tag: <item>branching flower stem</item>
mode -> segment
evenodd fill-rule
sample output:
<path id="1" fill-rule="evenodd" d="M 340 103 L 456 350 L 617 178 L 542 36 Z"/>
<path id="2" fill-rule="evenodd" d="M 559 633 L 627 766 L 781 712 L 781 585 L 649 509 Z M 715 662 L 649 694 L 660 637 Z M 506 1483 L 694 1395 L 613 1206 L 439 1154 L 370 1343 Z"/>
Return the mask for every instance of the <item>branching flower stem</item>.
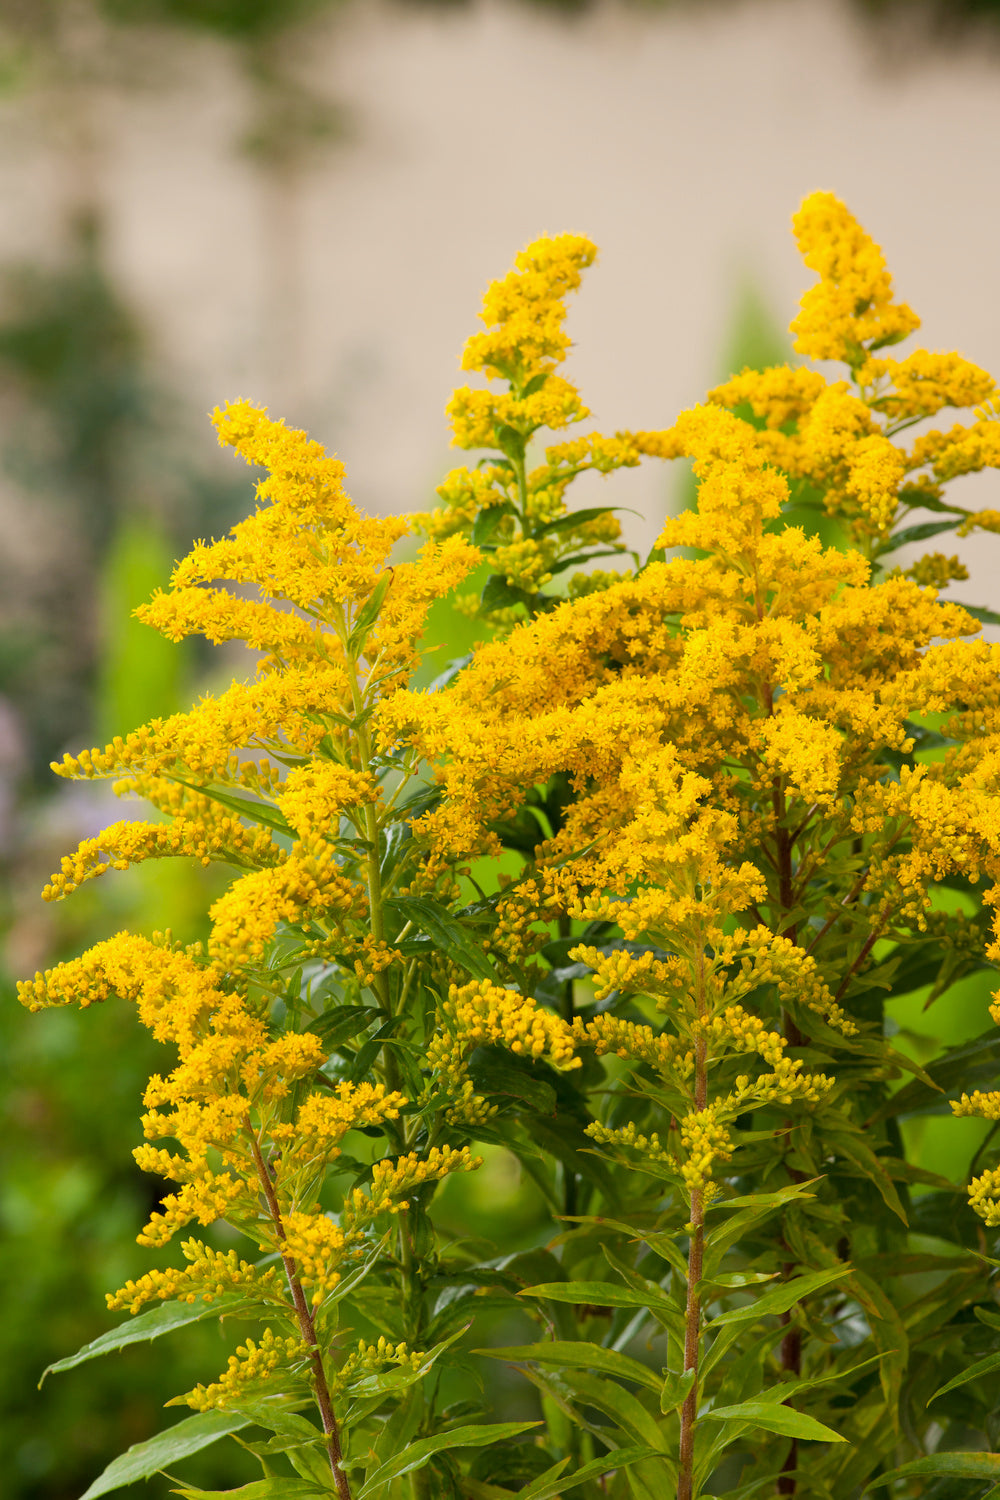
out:
<path id="1" fill-rule="evenodd" d="M 700 1285 L 702 1277 L 704 1252 L 704 1194 L 702 1188 L 695 1188 L 691 1195 L 690 1239 L 688 1252 L 685 1330 L 684 1373 L 694 1372 L 694 1379 L 682 1407 L 679 1455 L 678 1500 L 693 1500 L 695 1431 L 699 1398 L 698 1374 L 701 1332 L 701 1302 Z M 699 1111 L 706 1107 L 708 1094 L 707 1040 L 702 1032 L 697 1038 L 695 1046 L 695 1109 Z M 700 959 L 697 1004 L 699 1019 L 705 1015 L 704 957 Z"/>
<path id="2" fill-rule="evenodd" d="M 294 1261 L 282 1248 L 279 1252 L 291 1294 L 302 1338 L 308 1347 L 317 1404 L 326 1438 L 327 1453 L 339 1500 L 351 1500 L 351 1491 L 347 1475 L 343 1467 L 343 1456 L 338 1425 L 334 1412 L 320 1349 L 317 1341 L 314 1322 Z M 284 1248 L 287 1239 L 271 1173 L 263 1157 L 256 1134 L 248 1117 L 245 1124 L 259 1180 L 279 1245 Z"/>

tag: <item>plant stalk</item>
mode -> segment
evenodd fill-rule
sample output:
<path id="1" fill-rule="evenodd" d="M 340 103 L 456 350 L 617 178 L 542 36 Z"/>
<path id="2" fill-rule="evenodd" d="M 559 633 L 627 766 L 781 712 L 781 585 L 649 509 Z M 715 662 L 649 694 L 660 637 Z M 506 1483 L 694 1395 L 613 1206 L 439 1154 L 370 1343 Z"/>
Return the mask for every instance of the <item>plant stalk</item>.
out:
<path id="1" fill-rule="evenodd" d="M 308 1346 L 317 1403 L 327 1441 L 327 1453 L 339 1500 L 351 1500 L 350 1486 L 343 1464 L 343 1455 L 339 1432 L 316 1335 L 314 1321 L 299 1278 L 294 1260 L 281 1248 L 280 1254 L 303 1340 Z M 246 1127 L 260 1183 L 280 1247 L 286 1246 L 286 1236 L 271 1173 L 262 1155 L 256 1135 L 248 1117 Z"/>

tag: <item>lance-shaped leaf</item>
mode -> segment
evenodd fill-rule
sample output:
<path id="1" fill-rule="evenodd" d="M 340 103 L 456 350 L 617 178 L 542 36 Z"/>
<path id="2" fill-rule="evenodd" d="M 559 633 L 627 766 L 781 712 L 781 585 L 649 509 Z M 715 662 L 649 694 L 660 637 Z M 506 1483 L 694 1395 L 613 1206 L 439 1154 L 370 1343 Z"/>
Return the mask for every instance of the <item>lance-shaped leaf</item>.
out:
<path id="1" fill-rule="evenodd" d="M 765 1316 L 783 1314 L 808 1295 L 846 1277 L 851 1273 L 852 1267 L 846 1262 L 834 1269 L 807 1273 L 771 1290 L 747 1304 L 725 1312 L 712 1319 L 708 1326 L 713 1329 L 740 1322 L 753 1322 Z"/>
<path id="2" fill-rule="evenodd" d="M 779 1434 L 803 1439 L 842 1442 L 846 1439 L 809 1415 L 780 1404 L 757 1399 L 752 1399 L 735 1405 L 718 1407 L 701 1412 L 699 1419 L 742 1423 Z"/>
<path id="3" fill-rule="evenodd" d="M 182 1486 L 172 1491 L 187 1500 L 313 1500 L 317 1497 L 329 1497 L 332 1492 L 329 1485 L 323 1486 L 311 1480 L 293 1479 L 282 1476 L 274 1476 L 251 1482 L 238 1488 L 221 1491 Z"/>
<path id="4" fill-rule="evenodd" d="M 393 579 L 393 571 L 390 566 L 384 572 L 355 620 L 354 625 L 348 640 L 348 650 L 356 649 L 361 646 L 375 623 Z"/>
<path id="5" fill-rule="evenodd" d="M 166 1466 L 197 1452 L 224 1437 L 250 1425 L 250 1419 L 244 1415 L 221 1411 L 198 1412 L 151 1439 L 133 1446 L 113 1461 L 88 1488 L 80 1500 L 93 1500 L 116 1489 L 161 1472 Z"/>
<path id="6" fill-rule="evenodd" d="M 964 1370 L 936 1391 L 929 1397 L 927 1402 L 928 1406 L 939 1397 L 957 1387 L 999 1368 L 1000 1368 L 1000 1353 L 994 1353 L 979 1360 Z"/>
<path id="7" fill-rule="evenodd" d="M 695 1370 L 690 1370 L 684 1373 L 665 1371 L 660 1397 L 660 1408 L 664 1414 L 674 1411 L 683 1405 L 695 1381 Z"/>
<path id="8" fill-rule="evenodd" d="M 1000 1454 L 984 1452 L 946 1452 L 933 1454 L 907 1463 L 871 1480 L 867 1486 L 868 1490 L 902 1479 L 912 1477 L 942 1477 L 965 1478 L 983 1483 L 1000 1481 Z"/>
<path id="9" fill-rule="evenodd" d="M 475 978 L 496 982 L 497 976 L 490 961 L 462 924 L 442 904 L 427 897 L 408 897 L 391 898 L 385 902 L 386 908 L 399 914 L 404 922 L 410 922 L 429 939 L 438 950 L 463 965 Z M 398 945 L 404 954 L 427 951 L 419 942 L 405 941 Z"/>
<path id="10" fill-rule="evenodd" d="M 155 1339 L 178 1328 L 204 1319 L 246 1310 L 257 1305 L 238 1293 L 216 1297 L 210 1304 L 200 1301 L 195 1303 L 169 1302 L 137 1316 L 85 1345 L 73 1355 L 64 1358 L 47 1367 L 39 1382 L 39 1387 L 50 1373 L 63 1372 L 85 1362 L 136 1343 Z"/>
<path id="11" fill-rule="evenodd" d="M 225 807 L 251 822 L 266 826 L 293 840 L 298 836 L 277 808 L 266 802 L 258 801 L 213 787 L 192 783 L 173 773 L 165 774 L 167 779 L 177 783 Z"/>
<path id="12" fill-rule="evenodd" d="M 903 528 L 893 533 L 886 543 L 878 546 L 876 555 L 880 558 L 904 545 L 928 539 L 943 532 L 956 529 L 957 519 L 939 522 L 926 522 Z"/>
<path id="13" fill-rule="evenodd" d="M 635 1445 L 611 1450 L 571 1475 L 560 1478 L 570 1459 L 561 1460 L 536 1479 L 526 1488 L 517 1493 L 516 1500 L 555 1500 L 589 1480 L 600 1478 L 612 1471 L 623 1469 L 634 1463 L 657 1455 L 657 1449 Z"/>
<path id="14" fill-rule="evenodd" d="M 655 1371 L 627 1355 L 584 1341 L 563 1341 L 541 1342 L 533 1345 L 485 1348 L 472 1351 L 478 1355 L 515 1362 L 530 1361 L 546 1366 L 581 1369 L 587 1371 L 597 1371 L 619 1379 L 629 1380 L 659 1393 L 663 1383 Z"/>
<path id="15" fill-rule="evenodd" d="M 542 1424 L 536 1421 L 523 1422 L 480 1424 L 465 1426 L 438 1433 L 433 1436 L 408 1445 L 406 1449 L 370 1474 L 357 1494 L 356 1500 L 369 1500 L 384 1493 L 384 1488 L 391 1480 L 424 1467 L 433 1455 L 442 1450 L 460 1447 L 484 1447 L 518 1435 Z"/>
<path id="16" fill-rule="evenodd" d="M 659 1315 L 673 1317 L 676 1310 L 665 1296 L 654 1299 L 643 1291 L 602 1281 L 575 1281 L 562 1283 L 544 1283 L 524 1290 L 518 1295 L 542 1298 L 558 1302 L 599 1307 L 610 1307 L 643 1308 Z"/>

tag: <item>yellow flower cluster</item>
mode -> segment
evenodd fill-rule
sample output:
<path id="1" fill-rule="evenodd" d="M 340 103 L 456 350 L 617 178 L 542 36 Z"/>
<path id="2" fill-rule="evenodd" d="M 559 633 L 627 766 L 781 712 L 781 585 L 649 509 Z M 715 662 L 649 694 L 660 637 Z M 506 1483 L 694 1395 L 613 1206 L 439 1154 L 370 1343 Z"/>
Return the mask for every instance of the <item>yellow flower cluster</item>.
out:
<path id="1" fill-rule="evenodd" d="M 969 579 L 969 572 L 957 555 L 947 556 L 937 551 L 925 555 L 904 572 L 904 576 L 911 579 L 919 585 L 939 590 L 945 587 L 952 581 L 963 581 Z M 997 529 L 1000 529 L 1000 513 L 996 513 Z M 990 529 L 987 525 L 980 529 Z"/>
<path id="2" fill-rule="evenodd" d="M 972 1179 L 969 1185 L 969 1202 L 974 1211 L 982 1217 L 989 1228 L 996 1227 L 1000 1222 L 1000 1170 L 991 1169 Z"/>
<path id="3" fill-rule="evenodd" d="M 387 1092 L 382 1084 L 340 1082 L 333 1091 L 312 1092 L 299 1106 L 292 1123 L 271 1125 L 270 1135 L 282 1148 L 279 1170 L 279 1181 L 292 1181 L 297 1173 L 304 1172 L 313 1176 L 339 1155 L 341 1142 L 349 1130 L 377 1125 L 397 1119 L 406 1099 L 400 1092 Z"/>
<path id="4" fill-rule="evenodd" d="M 18 998 L 32 1010 L 74 1003 L 83 1007 L 102 1002 L 114 994 L 136 1002 L 139 1018 L 158 1040 L 190 1048 L 200 1034 L 210 1014 L 225 1003 L 226 996 L 218 986 L 219 976 L 200 962 L 197 951 L 182 951 L 172 944 L 168 934 L 155 934 L 149 939 L 125 931 L 95 946 L 79 958 L 68 960 L 18 985 Z"/>
<path id="5" fill-rule="evenodd" d="M 314 1287 L 311 1298 L 313 1306 L 318 1306 L 341 1279 L 340 1267 L 351 1242 L 341 1227 L 321 1210 L 310 1212 L 291 1212 L 283 1218 L 284 1240 L 282 1251 L 294 1263 L 297 1275 L 305 1288 Z"/>
<path id="6" fill-rule="evenodd" d="M 63 858 L 60 870 L 43 890 L 43 900 L 61 900 L 87 880 L 98 877 L 111 869 L 123 870 L 152 858 L 188 856 L 207 866 L 214 858 L 234 864 L 277 865 L 285 858 L 284 853 L 264 829 L 247 827 L 240 820 L 205 798 L 206 807 L 195 817 L 180 812 L 169 824 L 139 821 L 121 821 L 109 826 L 97 837 L 82 841 L 73 854 Z"/>
<path id="7" fill-rule="evenodd" d="M 632 1022 L 608 1012 L 602 1012 L 585 1022 L 577 1016 L 573 1023 L 573 1034 L 577 1045 L 592 1045 L 597 1056 L 612 1053 L 622 1059 L 630 1058 L 647 1063 L 655 1070 L 665 1076 L 689 1076 L 694 1066 L 693 1052 L 682 1052 L 678 1039 L 665 1033 L 656 1034 L 650 1026 Z"/>
<path id="8" fill-rule="evenodd" d="M 209 944 L 210 955 L 221 968 L 236 969 L 257 963 L 282 922 L 296 925 L 318 919 L 342 925 L 352 918 L 363 918 L 368 903 L 363 885 L 343 873 L 336 851 L 319 836 L 296 844 L 290 856 L 278 866 L 252 872 L 233 883 L 210 909 L 213 926 Z"/>
<path id="9" fill-rule="evenodd" d="M 624 949 L 606 953 L 587 945 L 580 945 L 570 951 L 570 956 L 574 961 L 585 963 L 592 968 L 596 980 L 595 997 L 598 1001 L 605 999 L 611 992 L 657 994 L 660 986 L 669 982 L 672 968 L 649 952 L 633 955 Z"/>
<path id="10" fill-rule="evenodd" d="M 423 1154 L 412 1152 L 394 1160 L 386 1159 L 373 1164 L 371 1181 L 367 1192 L 361 1188 L 354 1189 L 345 1202 L 341 1224 L 351 1235 L 383 1214 L 399 1214 L 410 1206 L 404 1195 L 428 1182 L 439 1180 L 455 1172 L 477 1170 L 482 1164 L 482 1158 L 473 1157 L 468 1147 L 454 1148 L 447 1145 L 441 1147 L 431 1147 Z"/>
<path id="11" fill-rule="evenodd" d="M 705 1036 L 711 1050 L 720 1049 L 757 1053 L 776 1070 L 782 1063 L 786 1039 L 768 1028 L 760 1018 L 749 1014 L 741 1005 L 728 1005 L 722 1013 L 696 1023 L 696 1032 Z"/>
<path id="12" fill-rule="evenodd" d="M 719 1105 L 710 1105 L 703 1109 L 690 1112 L 681 1119 L 681 1143 L 685 1156 L 680 1166 L 681 1175 L 690 1196 L 702 1191 L 712 1178 L 714 1162 L 727 1161 L 732 1158 L 732 1141 L 729 1131 L 719 1121 Z"/>
<path id="13" fill-rule="evenodd" d="M 424 1353 L 411 1350 L 404 1341 L 394 1345 L 382 1335 L 375 1344 L 359 1340 L 356 1349 L 349 1354 L 339 1368 L 332 1389 L 333 1394 L 352 1388 L 357 1381 L 380 1370 L 393 1366 L 419 1371 L 426 1358 Z"/>
<path id="14" fill-rule="evenodd" d="M 483 372 L 490 378 L 503 378 L 521 386 L 538 374 L 548 374 L 564 359 L 569 340 L 563 329 L 566 296 L 580 286 L 581 271 L 593 263 L 597 248 L 584 237 L 567 234 L 538 240 L 517 254 L 514 269 L 501 281 L 493 282 L 485 295 L 481 317 L 488 331 L 473 335 L 466 344 L 462 359 L 462 369 Z"/>
<path id="15" fill-rule="evenodd" d="M 839 200 L 829 192 L 815 192 L 806 199 L 792 224 L 805 264 L 819 275 L 819 283 L 803 295 L 800 312 L 791 325 L 797 351 L 817 360 L 841 360 L 853 365 L 862 362 L 868 351 L 897 342 L 919 327 L 919 319 L 906 304 L 894 302 L 892 284 L 881 250 Z"/>
<path id="16" fill-rule="evenodd" d="M 426 1055 L 429 1067 L 460 1086 L 466 1080 L 464 1059 L 475 1047 L 491 1043 L 503 1045 L 516 1054 L 530 1058 L 543 1058 L 560 1072 L 580 1067 L 580 1059 L 574 1056 L 573 1030 L 555 1014 L 541 1007 L 531 998 L 487 981 L 474 980 L 461 987 L 452 984 L 441 1010 L 441 1028 L 431 1041 Z"/>
<path id="17" fill-rule="evenodd" d="M 106 1297 L 109 1310 L 126 1308 L 133 1314 L 150 1301 L 171 1299 L 192 1304 L 199 1299 L 207 1303 L 230 1292 L 251 1292 L 255 1299 L 285 1303 L 276 1268 L 272 1266 L 263 1270 L 239 1259 L 235 1250 L 225 1252 L 217 1251 L 194 1238 L 180 1244 L 189 1266 L 150 1271 L 135 1281 L 130 1279 L 122 1288 Z"/>
<path id="18" fill-rule="evenodd" d="M 341 764 L 317 757 L 308 764 L 291 771 L 275 797 L 276 805 L 291 826 L 304 838 L 313 835 L 337 837 L 341 812 L 348 808 L 377 801 L 381 792 L 371 772 L 362 773 Z"/>
<path id="19" fill-rule="evenodd" d="M 268 1327 L 258 1343 L 249 1337 L 229 1358 L 227 1368 L 218 1381 L 206 1386 L 202 1384 L 168 1404 L 186 1404 L 197 1411 L 222 1410 L 266 1389 L 270 1375 L 278 1369 L 304 1369 L 310 1349 L 299 1337 L 277 1335 Z"/>

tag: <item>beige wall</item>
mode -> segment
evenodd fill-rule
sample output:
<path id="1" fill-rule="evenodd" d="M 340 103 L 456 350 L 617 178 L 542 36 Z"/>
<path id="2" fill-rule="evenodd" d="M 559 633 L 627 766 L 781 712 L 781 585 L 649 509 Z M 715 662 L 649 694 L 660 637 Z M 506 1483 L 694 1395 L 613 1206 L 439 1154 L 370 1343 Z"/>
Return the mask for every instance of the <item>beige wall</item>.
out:
<path id="1" fill-rule="evenodd" d="M 608 0 L 573 22 L 504 0 L 480 0 L 453 13 L 359 0 L 342 17 L 309 33 L 296 61 L 304 79 L 350 106 L 355 139 L 327 150 L 282 195 L 233 150 L 249 112 L 247 83 L 220 44 L 146 35 L 106 65 L 103 86 L 75 118 L 54 112 L 52 94 L 29 90 L 0 105 L 0 255 L 46 253 L 81 175 L 105 205 L 110 261 L 165 352 L 165 369 L 181 383 L 192 419 L 223 398 L 246 394 L 311 430 L 348 460 L 352 494 L 367 509 L 422 507 L 449 457 L 443 409 L 485 285 L 529 238 L 569 228 L 591 235 L 603 252 L 571 314 L 575 374 L 601 428 L 665 425 L 714 378 L 739 275 L 751 273 L 784 323 L 808 281 L 789 233 L 789 217 L 805 193 L 820 186 L 840 194 L 886 250 L 899 293 L 922 315 L 927 346 L 958 350 L 1000 373 L 1000 298 L 996 290 L 1000 57 L 979 46 L 920 54 L 892 67 L 838 0 L 766 0 L 678 5 L 648 12 Z M 667 484 L 657 468 L 611 481 L 622 503 L 659 516 Z M 1000 606 L 1000 538 L 975 542 L 975 580 L 962 593 Z M 997 475 L 974 480 L 978 503 L 1000 505 Z M 102 67 L 100 36 L 82 36 L 81 51 Z"/>

